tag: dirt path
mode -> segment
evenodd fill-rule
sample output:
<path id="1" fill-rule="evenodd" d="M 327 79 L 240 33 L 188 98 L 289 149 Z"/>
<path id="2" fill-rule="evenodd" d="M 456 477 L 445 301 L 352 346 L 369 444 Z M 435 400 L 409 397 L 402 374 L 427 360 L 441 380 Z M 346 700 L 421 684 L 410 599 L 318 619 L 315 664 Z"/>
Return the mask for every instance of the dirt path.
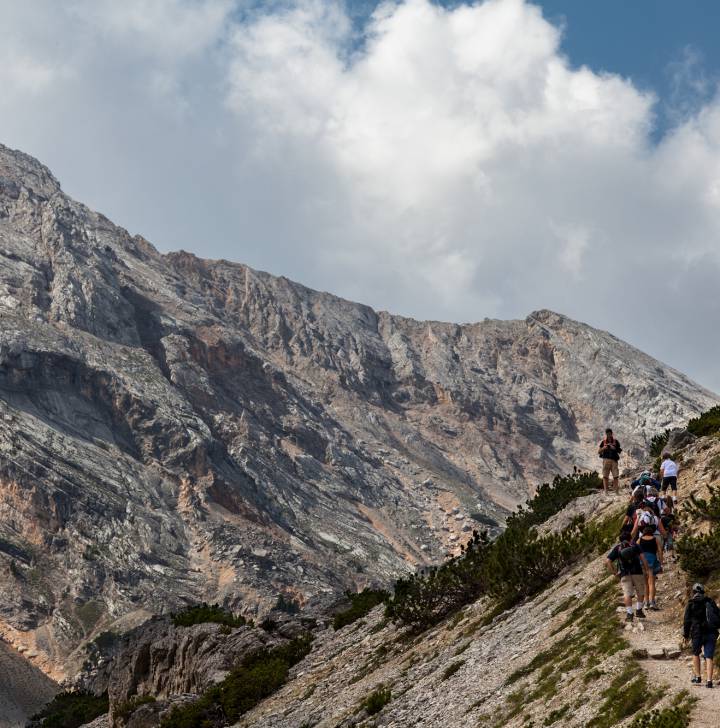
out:
<path id="1" fill-rule="evenodd" d="M 57 693 L 58 686 L 27 660 L 0 639 L 0 728 L 22 728 L 29 717 L 35 713 Z"/>

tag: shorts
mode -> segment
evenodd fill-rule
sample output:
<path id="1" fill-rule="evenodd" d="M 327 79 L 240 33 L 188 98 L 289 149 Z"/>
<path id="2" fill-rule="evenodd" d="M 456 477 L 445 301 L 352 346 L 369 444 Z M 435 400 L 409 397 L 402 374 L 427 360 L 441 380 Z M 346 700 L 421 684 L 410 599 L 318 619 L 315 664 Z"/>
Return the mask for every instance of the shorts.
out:
<path id="1" fill-rule="evenodd" d="M 668 476 L 663 478 L 661 487 L 664 493 L 670 488 L 673 491 L 677 492 L 677 476 Z"/>
<path id="2" fill-rule="evenodd" d="M 626 598 L 632 598 L 634 592 L 635 593 L 638 601 L 643 601 L 645 594 L 645 579 L 643 574 L 633 574 L 629 575 L 621 576 L 621 584 L 623 592 L 623 596 Z"/>
<path id="3" fill-rule="evenodd" d="M 648 565 L 652 571 L 654 575 L 661 573 L 661 566 L 660 562 L 658 558 L 654 553 L 646 552 L 644 555 Z"/>
<path id="4" fill-rule="evenodd" d="M 694 655 L 699 656 L 702 650 L 704 658 L 708 659 L 712 659 L 714 656 L 716 644 L 718 637 L 717 633 L 706 634 L 702 633 L 692 637 L 692 650 Z"/>
<path id="5" fill-rule="evenodd" d="M 603 461 L 602 473 L 603 477 L 608 477 L 612 473 L 613 478 L 619 478 L 619 473 L 618 462 L 614 460 L 607 458 L 603 458 L 602 463 Z"/>

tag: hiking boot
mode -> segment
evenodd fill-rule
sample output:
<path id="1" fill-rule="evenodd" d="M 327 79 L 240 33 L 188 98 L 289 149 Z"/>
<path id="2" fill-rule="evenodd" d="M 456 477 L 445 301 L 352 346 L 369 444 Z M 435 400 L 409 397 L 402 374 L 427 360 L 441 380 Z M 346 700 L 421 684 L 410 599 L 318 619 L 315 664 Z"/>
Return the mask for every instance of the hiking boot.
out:
<path id="1" fill-rule="evenodd" d="M 659 611 L 659 608 L 655 602 L 651 602 L 648 608 L 649 609 L 653 611 Z"/>
<path id="2" fill-rule="evenodd" d="M 634 618 L 634 615 L 631 613 L 627 613 L 626 616 L 626 622 L 633 622 Z"/>
<path id="3" fill-rule="evenodd" d="M 708 680 L 706 684 L 706 687 L 709 688 L 713 688 L 713 682 L 712 680 Z"/>
<path id="4" fill-rule="evenodd" d="M 699 676 L 693 676 L 691 679 L 691 683 L 694 684 L 701 684 L 701 677 Z"/>
<path id="5" fill-rule="evenodd" d="M 640 619 L 645 619 L 646 617 L 646 615 L 643 609 L 640 609 L 636 610 L 636 616 Z"/>

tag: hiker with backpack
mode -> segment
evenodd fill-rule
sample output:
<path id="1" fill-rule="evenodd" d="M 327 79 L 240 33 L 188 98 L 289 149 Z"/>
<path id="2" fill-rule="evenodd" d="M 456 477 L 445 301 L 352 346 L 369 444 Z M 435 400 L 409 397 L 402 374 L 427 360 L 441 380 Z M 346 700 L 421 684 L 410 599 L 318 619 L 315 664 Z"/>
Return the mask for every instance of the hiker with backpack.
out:
<path id="1" fill-rule="evenodd" d="M 643 553 L 648 568 L 645 571 L 645 593 L 647 597 L 645 604 L 647 608 L 653 611 L 659 611 L 656 601 L 656 575 L 662 573 L 663 565 L 662 561 L 663 553 L 661 538 L 656 537 L 654 525 L 646 525 L 637 543 Z"/>
<path id="2" fill-rule="evenodd" d="M 633 480 L 630 484 L 631 491 L 634 493 L 642 489 L 643 489 L 645 495 L 652 494 L 654 489 L 656 496 L 659 492 L 661 487 L 661 482 L 652 477 L 652 473 L 648 470 L 644 470 L 637 479 Z"/>
<path id="3" fill-rule="evenodd" d="M 674 512 L 673 500 L 669 499 L 664 502 L 663 510 L 660 519 L 663 526 L 666 532 L 664 549 L 668 552 L 669 559 L 674 553 L 674 542 L 677 535 L 677 518 Z"/>
<path id="4" fill-rule="evenodd" d="M 701 651 L 705 661 L 707 688 L 713 688 L 714 654 L 720 628 L 720 611 L 716 603 L 709 597 L 705 596 L 705 590 L 702 584 L 696 583 L 692 589 L 692 596 L 686 607 L 683 626 L 684 637 L 685 641 L 692 640 L 693 665 L 693 676 L 691 682 L 695 684 L 701 684 L 701 666 L 700 657 Z"/>
<path id="5" fill-rule="evenodd" d="M 662 455 L 662 459 L 660 471 L 662 493 L 666 495 L 669 488 L 672 492 L 672 498 L 673 502 L 677 502 L 677 480 L 679 469 L 677 464 L 672 458 L 672 454 L 665 451 Z"/>
<path id="6" fill-rule="evenodd" d="M 645 573 L 648 569 L 647 561 L 643 552 L 639 545 L 632 542 L 631 531 L 624 526 L 620 533 L 619 541 L 608 554 L 606 562 L 609 571 L 618 577 L 622 588 L 627 622 L 632 622 L 635 616 L 642 620 L 646 616 L 643 610 L 646 584 Z M 636 601 L 636 609 L 634 614 L 631 601 L 634 593 Z"/>
<path id="7" fill-rule="evenodd" d="M 619 442 L 613 435 L 612 429 L 607 428 L 605 432 L 605 436 L 600 442 L 598 448 L 598 454 L 603 463 L 602 467 L 603 487 L 606 495 L 609 490 L 609 481 L 611 473 L 613 480 L 613 490 L 618 491 L 619 487 L 619 468 L 618 464 L 620 455 L 622 449 Z"/>

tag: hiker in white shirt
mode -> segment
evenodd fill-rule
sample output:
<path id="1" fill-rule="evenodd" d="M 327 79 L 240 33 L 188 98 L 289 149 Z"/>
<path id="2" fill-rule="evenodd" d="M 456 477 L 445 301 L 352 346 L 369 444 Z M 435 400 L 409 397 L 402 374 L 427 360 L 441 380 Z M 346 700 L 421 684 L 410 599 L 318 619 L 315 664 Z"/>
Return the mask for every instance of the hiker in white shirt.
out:
<path id="1" fill-rule="evenodd" d="M 666 494 L 668 489 L 672 490 L 673 503 L 677 501 L 677 488 L 678 466 L 676 462 L 672 460 L 672 455 L 668 452 L 664 452 L 662 456 L 662 461 L 660 470 L 661 486 L 663 493 Z"/>

